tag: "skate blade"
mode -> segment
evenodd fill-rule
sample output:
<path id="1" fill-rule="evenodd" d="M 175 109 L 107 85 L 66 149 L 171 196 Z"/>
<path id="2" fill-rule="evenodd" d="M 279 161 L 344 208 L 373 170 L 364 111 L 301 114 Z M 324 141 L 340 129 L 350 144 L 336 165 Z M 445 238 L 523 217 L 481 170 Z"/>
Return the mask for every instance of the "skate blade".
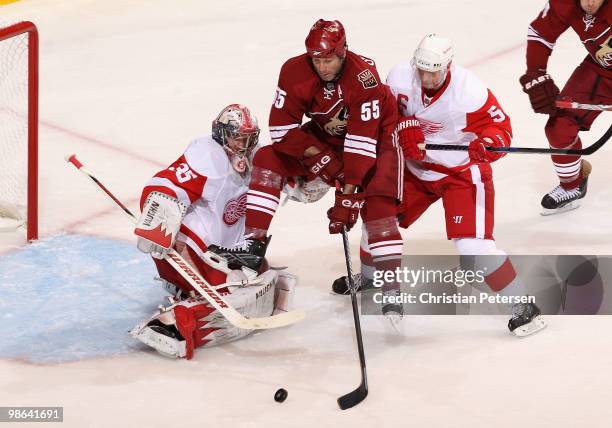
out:
<path id="1" fill-rule="evenodd" d="M 581 200 L 575 200 L 557 209 L 550 209 L 542 208 L 541 214 L 542 216 L 546 216 L 558 214 L 576 209 L 580 207 L 581 205 Z"/>
<path id="2" fill-rule="evenodd" d="M 388 315 L 382 315 L 378 317 L 379 321 L 382 325 L 385 332 L 388 334 L 403 336 L 405 332 L 403 320 L 403 316 L 392 312 Z"/>
<path id="3" fill-rule="evenodd" d="M 518 337 L 525 337 L 533 334 L 543 329 L 547 326 L 545 322 L 541 316 L 536 316 L 531 322 L 517 328 L 513 331 L 511 333 Z"/>

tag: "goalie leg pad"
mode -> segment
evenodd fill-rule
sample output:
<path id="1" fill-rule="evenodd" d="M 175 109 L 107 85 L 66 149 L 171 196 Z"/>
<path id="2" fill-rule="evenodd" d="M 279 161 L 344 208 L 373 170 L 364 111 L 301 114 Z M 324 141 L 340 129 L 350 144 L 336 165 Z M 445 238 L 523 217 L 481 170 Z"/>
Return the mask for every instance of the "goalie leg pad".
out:
<path id="1" fill-rule="evenodd" d="M 295 288 L 298 283 L 298 277 L 285 271 L 279 271 L 274 296 L 274 308 L 273 315 L 290 311 L 293 306 L 293 300 L 295 292 Z"/>
<path id="2" fill-rule="evenodd" d="M 203 298 L 190 298 L 163 309 L 130 331 L 132 336 L 156 350 L 161 354 L 168 357 L 192 359 L 195 348 L 202 347 L 210 347 L 237 340 L 249 335 L 253 330 L 240 329 L 230 323 Z M 278 272 L 271 270 L 263 273 L 253 282 L 258 285 L 250 285 L 247 281 L 245 286 L 237 288 L 230 294 L 224 296 L 227 302 L 245 317 L 249 318 L 270 316 L 274 310 L 275 290 L 278 278 Z"/>

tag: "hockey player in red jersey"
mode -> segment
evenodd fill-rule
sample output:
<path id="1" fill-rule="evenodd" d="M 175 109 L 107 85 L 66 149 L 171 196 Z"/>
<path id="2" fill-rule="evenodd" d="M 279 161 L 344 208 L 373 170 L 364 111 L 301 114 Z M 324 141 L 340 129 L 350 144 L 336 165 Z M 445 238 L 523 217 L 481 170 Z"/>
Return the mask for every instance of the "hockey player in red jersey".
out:
<path id="1" fill-rule="evenodd" d="M 497 248 L 493 236 L 494 212 L 494 189 L 491 164 L 504 154 L 486 151 L 486 147 L 506 147 L 510 145 L 512 134 L 510 119 L 493 94 L 473 73 L 453 63 L 453 49 L 450 40 L 435 34 L 428 34 L 419 44 L 411 61 L 406 61 L 393 67 L 386 81 L 397 98 L 401 116 L 397 127 L 399 142 L 406 158 L 403 202 L 400 211 L 400 226 L 408 228 L 434 203 L 441 198 L 444 208 L 447 237 L 451 239 L 462 256 L 474 256 L 475 267 L 486 270 L 485 282 L 493 291 L 510 296 L 524 296 L 525 290 L 507 254 Z M 515 335 L 522 336 L 536 332 L 545 326 L 537 306 L 531 303 L 518 303 L 513 306 L 513 314 L 508 326 Z M 469 151 L 445 151 L 423 150 L 423 143 L 462 145 L 469 146 Z"/>
<path id="2" fill-rule="evenodd" d="M 285 62 L 281 69 L 275 99 L 270 111 L 269 126 L 273 144 L 261 148 L 255 155 L 247 200 L 246 233 L 249 238 L 244 248 L 216 250 L 227 259 L 238 261 L 245 256 L 254 255 L 263 256 L 267 244 L 266 235 L 278 206 L 283 183 L 290 177 L 300 177 L 307 180 L 319 179 L 333 187 L 337 187 L 334 206 L 327 212 L 330 233 L 337 234 L 345 226 L 349 229 L 354 225 L 361 213 L 375 265 L 378 269 L 393 269 L 401 263 L 402 243 L 396 220 L 397 201 L 401 192 L 401 153 L 393 137 L 397 119 L 397 106 L 389 88 L 381 81 L 373 61 L 348 50 L 344 28 L 340 22 L 320 19 L 312 27 L 305 41 L 306 52 Z M 302 125 L 304 115 L 310 120 Z"/>
<path id="3" fill-rule="evenodd" d="M 191 287 L 191 286 L 163 257 L 172 248 L 182 255 L 233 307 L 247 317 L 263 317 L 288 309 L 297 278 L 283 272 L 267 271 L 262 274 L 225 263 L 207 249 L 212 244 L 230 246 L 238 245 L 243 239 L 247 187 L 250 175 L 252 154 L 258 142 L 259 130 L 257 121 L 247 107 L 233 103 L 222 110 L 212 124 L 212 134 L 194 140 L 179 159 L 153 177 L 145 186 L 141 198 L 141 215 L 136 225 L 137 245 L 140 250 L 152 256 L 164 286 L 172 295 L 171 304 L 137 326 L 129 333 L 165 356 L 192 358 L 195 347 L 212 346 L 242 338 L 252 331 L 237 328 L 231 324 Z"/>
<path id="4" fill-rule="evenodd" d="M 528 95 L 534 112 L 551 115 L 544 129 L 551 148 L 565 149 L 582 149 L 582 143 L 578 133 L 589 129 L 601 111 L 590 111 L 557 109 L 554 102 L 560 97 L 566 97 L 578 103 L 593 104 L 612 104 L 612 36 L 611 32 L 612 8 L 608 0 L 550 0 L 528 29 L 527 58 L 527 72 L 519 78 L 523 89 Z M 552 162 L 560 182 L 554 189 L 544 196 L 541 202 L 544 215 L 554 214 L 579 207 L 580 201 L 586 194 L 591 165 L 579 156 L 566 156 L 552 155 Z M 547 70 L 548 59 L 553 51 L 557 38 L 570 27 L 579 37 L 588 54 L 580 65 L 576 68 L 561 92 Z"/>

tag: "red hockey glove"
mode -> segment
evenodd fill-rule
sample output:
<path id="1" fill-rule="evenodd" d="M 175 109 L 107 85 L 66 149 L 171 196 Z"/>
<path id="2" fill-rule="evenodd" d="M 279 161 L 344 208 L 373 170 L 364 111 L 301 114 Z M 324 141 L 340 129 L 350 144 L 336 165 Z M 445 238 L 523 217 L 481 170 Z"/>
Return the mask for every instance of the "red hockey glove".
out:
<path id="1" fill-rule="evenodd" d="M 329 234 L 339 234 L 345 225 L 349 231 L 356 222 L 357 222 L 360 210 L 362 208 L 364 201 L 364 193 L 360 192 L 352 194 L 344 194 L 336 190 L 335 201 L 335 205 L 327 211 L 327 215 L 330 221 L 329 226 Z"/>
<path id="2" fill-rule="evenodd" d="M 404 157 L 416 160 L 423 160 L 425 157 L 425 150 L 418 149 L 418 144 L 422 144 L 425 140 L 424 135 L 420 127 L 420 121 L 413 116 L 408 117 L 401 117 L 396 128 L 398 135 L 399 143 L 404 155 Z"/>
<path id="3" fill-rule="evenodd" d="M 493 162 L 506 155 L 506 153 L 500 152 L 494 152 L 486 150 L 486 146 L 493 147 L 505 147 L 510 145 L 510 140 L 508 135 L 502 130 L 495 128 L 486 128 L 476 139 L 471 142 L 468 149 L 468 153 L 471 160 L 477 162 L 484 162 L 488 163 Z"/>
<path id="4" fill-rule="evenodd" d="M 552 114 L 556 111 L 555 102 L 559 94 L 559 89 L 550 76 L 545 71 L 527 71 L 519 80 L 524 92 L 528 94 L 534 112 L 544 114 Z"/>
<path id="5" fill-rule="evenodd" d="M 327 149 L 314 156 L 302 160 L 303 165 L 313 174 L 321 179 L 330 186 L 334 187 L 336 179 L 343 184 L 344 180 L 343 162 L 340 160 L 332 149 Z"/>

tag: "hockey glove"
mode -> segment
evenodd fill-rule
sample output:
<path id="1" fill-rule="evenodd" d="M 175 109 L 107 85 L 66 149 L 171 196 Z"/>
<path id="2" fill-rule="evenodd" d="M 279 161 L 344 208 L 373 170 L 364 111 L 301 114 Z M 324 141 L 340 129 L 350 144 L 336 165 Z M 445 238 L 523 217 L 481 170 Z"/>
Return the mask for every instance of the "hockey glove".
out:
<path id="1" fill-rule="evenodd" d="M 336 190 L 335 199 L 335 205 L 327 211 L 327 215 L 330 221 L 329 226 L 329 234 L 335 234 L 340 233 L 345 225 L 348 231 L 358 220 L 360 210 L 363 206 L 364 200 L 364 196 L 363 192 L 360 192 L 352 194 L 344 194 Z"/>
<path id="2" fill-rule="evenodd" d="M 506 132 L 497 128 L 491 127 L 479 133 L 479 137 L 474 140 L 469 144 L 468 153 L 471 160 L 475 162 L 484 163 L 489 163 L 497 160 L 506 155 L 506 153 L 488 151 L 485 147 L 506 147 L 510 145 L 510 138 Z"/>
<path id="3" fill-rule="evenodd" d="M 326 149 L 318 154 L 302 160 L 303 165 L 315 176 L 319 177 L 326 183 L 335 188 L 336 180 L 337 180 L 343 183 L 344 179 L 343 162 L 340 160 L 332 149 Z"/>
<path id="4" fill-rule="evenodd" d="M 559 89 L 550 76 L 544 71 L 527 71 L 519 80 L 524 92 L 528 94 L 534 112 L 544 114 L 552 114 L 556 111 L 555 102 L 559 94 Z"/>
<path id="5" fill-rule="evenodd" d="M 413 116 L 408 117 L 401 117 L 396 128 L 398 135 L 399 144 L 405 157 L 410 159 L 419 160 L 423 160 L 425 157 L 425 150 L 418 149 L 418 144 L 422 144 L 425 140 L 424 135 L 420 127 L 420 121 Z"/>
<path id="6" fill-rule="evenodd" d="M 138 236 L 137 247 L 140 251 L 151 254 L 153 258 L 163 259 L 167 253 L 173 246 L 183 218 L 186 211 L 185 205 L 177 199 L 166 194 L 154 191 L 149 194 L 143 207 L 142 213 L 137 223 L 134 233 Z"/>

